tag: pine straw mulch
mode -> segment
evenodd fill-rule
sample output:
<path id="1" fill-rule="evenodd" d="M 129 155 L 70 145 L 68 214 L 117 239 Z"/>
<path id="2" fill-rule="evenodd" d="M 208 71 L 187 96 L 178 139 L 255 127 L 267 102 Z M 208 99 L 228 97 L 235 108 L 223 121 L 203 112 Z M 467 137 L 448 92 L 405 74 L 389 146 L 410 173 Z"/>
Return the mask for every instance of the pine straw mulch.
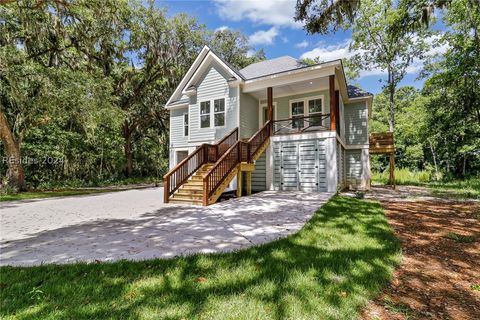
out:
<path id="1" fill-rule="evenodd" d="M 395 191 L 385 188 L 376 187 L 366 196 L 380 201 L 395 232 L 402 242 L 402 263 L 395 272 L 393 280 L 379 297 L 370 302 L 362 314 L 362 319 L 480 319 L 480 201 L 459 201 L 432 197 L 428 195 L 426 190 L 418 187 L 400 187 Z"/>

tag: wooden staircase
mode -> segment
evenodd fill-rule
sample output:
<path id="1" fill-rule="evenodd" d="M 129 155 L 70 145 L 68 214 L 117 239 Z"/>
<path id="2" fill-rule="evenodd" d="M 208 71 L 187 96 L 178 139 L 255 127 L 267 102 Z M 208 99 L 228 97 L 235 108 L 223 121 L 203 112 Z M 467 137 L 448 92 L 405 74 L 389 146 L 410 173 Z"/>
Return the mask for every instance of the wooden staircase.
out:
<path id="1" fill-rule="evenodd" d="M 215 203 L 234 178 L 238 177 L 239 184 L 238 188 L 241 192 L 241 172 L 247 172 L 247 180 L 251 182 L 251 174 L 255 169 L 255 162 L 269 145 L 271 132 L 271 121 L 269 121 L 247 141 L 238 139 L 238 128 L 234 130 L 217 143 L 213 145 L 205 144 L 201 146 L 164 176 L 164 202 L 168 203 L 204 205 L 205 206 Z M 242 195 L 237 189 L 237 196 Z M 248 187 L 249 183 L 247 182 L 247 191 L 249 195 Z"/>
<path id="2" fill-rule="evenodd" d="M 189 180 L 187 180 L 169 200 L 170 203 L 185 204 L 202 205 L 203 189 L 203 178 L 206 173 L 214 166 L 214 163 L 206 163 L 199 168 L 191 177 Z"/>

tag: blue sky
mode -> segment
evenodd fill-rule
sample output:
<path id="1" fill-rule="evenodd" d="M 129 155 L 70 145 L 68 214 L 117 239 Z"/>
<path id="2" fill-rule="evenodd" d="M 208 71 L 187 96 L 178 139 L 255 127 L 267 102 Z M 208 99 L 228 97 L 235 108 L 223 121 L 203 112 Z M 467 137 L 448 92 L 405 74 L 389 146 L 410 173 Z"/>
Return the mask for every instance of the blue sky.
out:
<path id="1" fill-rule="evenodd" d="M 308 35 L 302 28 L 301 24 L 294 22 L 293 17 L 296 0 L 214 0 L 210 1 L 204 0 L 189 1 L 183 0 L 157 0 L 156 5 L 160 7 L 167 7 L 169 14 L 186 13 L 195 17 L 209 29 L 228 28 L 240 31 L 248 37 L 251 45 L 256 49 L 264 48 L 267 58 L 273 58 L 285 55 L 289 55 L 296 58 L 313 57 L 319 56 L 322 61 L 326 61 L 341 58 L 348 55 L 348 43 L 351 36 L 349 31 L 339 31 L 333 34 L 325 35 Z M 381 70 L 377 70 L 363 75 L 355 81 L 364 89 L 373 93 L 378 93 L 383 89 L 380 80 L 386 78 Z M 419 88 L 423 85 L 423 80 L 417 80 L 418 73 L 421 69 L 421 62 L 417 62 L 411 68 L 400 85 L 412 85 Z M 437 28 L 444 29 L 441 25 L 437 23 Z"/>

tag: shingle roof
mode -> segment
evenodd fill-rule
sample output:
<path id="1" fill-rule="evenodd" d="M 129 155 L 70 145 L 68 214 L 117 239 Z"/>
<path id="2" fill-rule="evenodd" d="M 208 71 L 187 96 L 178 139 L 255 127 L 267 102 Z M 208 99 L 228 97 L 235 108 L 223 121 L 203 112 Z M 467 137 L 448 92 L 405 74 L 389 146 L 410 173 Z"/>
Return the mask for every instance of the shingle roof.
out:
<path id="1" fill-rule="evenodd" d="M 355 98 L 369 96 L 373 96 L 373 94 L 369 92 L 367 92 L 353 85 L 347 85 L 347 90 L 349 98 Z"/>
<path id="2" fill-rule="evenodd" d="M 301 68 L 307 66 L 301 61 L 289 56 L 282 56 L 282 57 L 251 64 L 244 68 L 239 71 L 245 79 L 250 79 L 269 75 L 290 70 Z"/>

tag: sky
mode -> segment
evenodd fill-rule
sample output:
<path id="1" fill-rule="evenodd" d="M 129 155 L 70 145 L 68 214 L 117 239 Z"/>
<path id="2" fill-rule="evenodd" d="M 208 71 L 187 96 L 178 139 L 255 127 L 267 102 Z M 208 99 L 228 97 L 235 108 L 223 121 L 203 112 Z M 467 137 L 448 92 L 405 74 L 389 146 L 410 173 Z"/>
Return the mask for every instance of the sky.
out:
<path id="1" fill-rule="evenodd" d="M 186 13 L 197 18 L 200 23 L 205 24 L 208 29 L 214 30 L 227 28 L 240 31 L 248 37 L 250 45 L 257 50 L 263 48 L 268 59 L 287 55 L 297 58 L 312 58 L 319 57 L 322 62 L 347 57 L 351 54 L 348 49 L 348 45 L 351 40 L 351 31 L 340 31 L 326 35 L 309 35 L 302 29 L 302 24 L 294 21 L 294 16 L 296 0 L 209 0 L 156 0 L 156 5 L 160 7 L 168 7 L 168 14 Z M 386 73 L 380 69 L 361 73 L 360 78 L 355 81 L 362 89 L 374 93 L 381 93 Z M 418 78 L 418 74 L 422 68 L 422 61 L 414 61 L 400 85 L 410 85 L 420 89 L 423 85 L 424 80 Z M 434 27 L 439 30 L 445 29 L 440 21 Z M 432 53 L 440 52 L 446 48 L 441 47 L 432 49 Z M 432 44 L 436 39 L 431 39 Z"/>

